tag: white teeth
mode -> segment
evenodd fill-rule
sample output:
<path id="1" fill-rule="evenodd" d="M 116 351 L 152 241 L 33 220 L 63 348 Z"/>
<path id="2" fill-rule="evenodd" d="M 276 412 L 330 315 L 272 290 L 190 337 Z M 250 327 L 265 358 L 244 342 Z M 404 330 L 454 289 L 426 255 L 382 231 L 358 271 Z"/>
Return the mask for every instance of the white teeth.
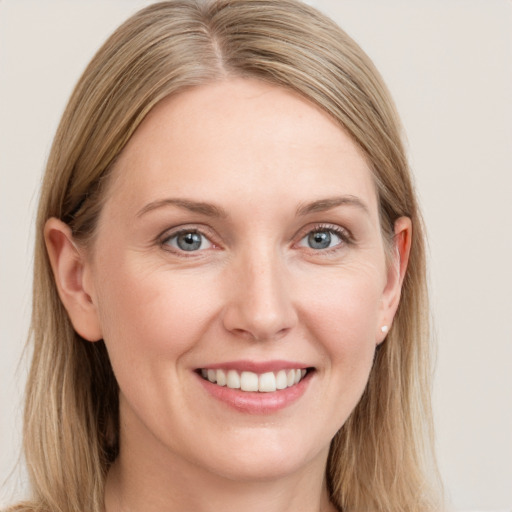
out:
<path id="1" fill-rule="evenodd" d="M 201 369 L 201 375 L 207 380 L 220 386 L 226 386 L 233 389 L 240 389 L 247 392 L 274 392 L 277 390 L 282 390 L 298 384 L 307 373 L 307 369 L 298 369 L 280 370 L 277 372 L 268 372 L 261 374 L 243 370 L 240 374 L 237 370 L 209 369 Z"/>
<path id="2" fill-rule="evenodd" d="M 220 370 L 217 370 L 216 380 L 217 384 L 221 386 L 225 386 L 227 382 L 227 379 L 226 374 L 223 370 L 219 369 Z"/>
<path id="3" fill-rule="evenodd" d="M 258 390 L 261 392 L 272 392 L 276 391 L 276 378 L 273 372 L 270 372 L 259 375 L 259 386 Z"/>
<path id="4" fill-rule="evenodd" d="M 240 387 L 244 391 L 258 391 L 259 383 L 258 374 L 251 372 L 245 371 L 241 373 L 240 381 L 241 385 Z"/>
<path id="5" fill-rule="evenodd" d="M 289 386 L 288 385 L 287 380 L 287 375 L 285 370 L 281 370 L 277 373 L 276 378 L 276 388 L 279 389 L 284 389 Z"/>
<path id="6" fill-rule="evenodd" d="M 227 374 L 227 387 L 230 388 L 235 389 L 239 389 L 241 386 L 239 373 L 235 370 L 229 370 Z"/>

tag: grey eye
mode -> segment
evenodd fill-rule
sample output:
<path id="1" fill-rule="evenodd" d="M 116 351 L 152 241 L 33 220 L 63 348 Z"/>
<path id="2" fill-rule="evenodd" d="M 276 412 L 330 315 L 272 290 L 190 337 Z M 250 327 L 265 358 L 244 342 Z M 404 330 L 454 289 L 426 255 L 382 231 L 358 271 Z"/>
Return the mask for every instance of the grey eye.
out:
<path id="1" fill-rule="evenodd" d="M 205 249 L 211 247 L 211 243 L 205 236 L 200 233 L 193 231 L 186 231 L 177 234 L 169 238 L 166 242 L 166 244 L 174 248 L 179 250 L 188 252 L 197 251 L 201 249 Z"/>
<path id="2" fill-rule="evenodd" d="M 332 230 L 323 229 L 325 230 L 319 230 L 313 231 L 309 233 L 301 240 L 300 245 L 313 249 L 317 250 L 321 250 L 330 248 L 340 244 L 342 241 L 341 237 Z"/>

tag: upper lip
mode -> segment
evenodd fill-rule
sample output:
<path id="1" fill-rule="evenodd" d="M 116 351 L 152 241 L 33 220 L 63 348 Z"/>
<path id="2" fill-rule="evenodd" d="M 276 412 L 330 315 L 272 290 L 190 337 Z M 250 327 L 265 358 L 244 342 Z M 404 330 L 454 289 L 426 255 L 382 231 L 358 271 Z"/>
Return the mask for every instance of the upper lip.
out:
<path id="1" fill-rule="evenodd" d="M 304 369 L 311 368 L 311 365 L 305 364 L 303 362 L 299 362 L 286 360 L 256 361 L 244 360 L 240 360 L 236 361 L 228 361 L 220 363 L 208 364 L 197 369 L 218 369 L 229 370 L 248 371 L 259 374 L 269 372 L 273 372 L 281 370 L 296 369 Z"/>

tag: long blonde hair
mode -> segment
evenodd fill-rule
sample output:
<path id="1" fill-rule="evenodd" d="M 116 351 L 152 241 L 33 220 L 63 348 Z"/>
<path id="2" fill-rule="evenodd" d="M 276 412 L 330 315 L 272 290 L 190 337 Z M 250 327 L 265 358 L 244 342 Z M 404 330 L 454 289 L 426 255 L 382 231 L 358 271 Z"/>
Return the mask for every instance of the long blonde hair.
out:
<path id="1" fill-rule="evenodd" d="M 118 389 L 103 342 L 87 343 L 74 330 L 58 296 L 43 238 L 43 227 L 48 218 L 57 217 L 69 224 L 75 237 L 85 243 L 93 235 L 112 164 L 148 112 L 165 97 L 191 87 L 232 76 L 256 78 L 295 91 L 315 103 L 340 124 L 363 151 L 372 169 L 379 199 L 382 229 L 387 241 L 392 239 L 395 219 L 407 215 L 413 222 L 412 248 L 399 308 L 387 339 L 377 353 L 370 379 L 361 401 L 332 441 L 327 470 L 327 480 L 333 503 L 344 511 L 439 511 L 435 484 L 437 474 L 432 445 L 432 424 L 430 406 L 430 383 L 429 326 L 423 227 L 401 138 L 401 128 L 390 96 L 375 67 L 357 44 L 330 20 L 312 8 L 294 0 L 177 0 L 150 5 L 125 22 L 98 51 L 76 86 L 60 124 L 49 157 L 38 210 L 32 322 L 33 359 L 27 387 L 24 432 L 24 449 L 33 491 L 32 500 L 15 509 L 55 512 L 102 512 L 105 475 L 118 453 Z"/>

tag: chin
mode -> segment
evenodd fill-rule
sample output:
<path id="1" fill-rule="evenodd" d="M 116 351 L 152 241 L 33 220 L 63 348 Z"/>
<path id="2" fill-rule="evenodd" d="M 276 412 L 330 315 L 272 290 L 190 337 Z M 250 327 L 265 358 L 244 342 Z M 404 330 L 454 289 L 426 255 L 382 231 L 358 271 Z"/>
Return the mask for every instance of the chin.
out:
<path id="1" fill-rule="evenodd" d="M 239 446 L 229 448 L 221 453 L 215 453 L 215 449 L 211 451 L 207 461 L 203 461 L 201 465 L 206 466 L 209 472 L 230 480 L 245 481 L 264 481 L 280 479 L 304 470 L 311 466 L 318 464 L 325 466 L 330 444 L 321 448 L 313 447 L 308 448 L 301 443 L 294 442 L 282 443 L 270 440 L 262 440 L 258 443 L 249 443 L 243 449 Z"/>

